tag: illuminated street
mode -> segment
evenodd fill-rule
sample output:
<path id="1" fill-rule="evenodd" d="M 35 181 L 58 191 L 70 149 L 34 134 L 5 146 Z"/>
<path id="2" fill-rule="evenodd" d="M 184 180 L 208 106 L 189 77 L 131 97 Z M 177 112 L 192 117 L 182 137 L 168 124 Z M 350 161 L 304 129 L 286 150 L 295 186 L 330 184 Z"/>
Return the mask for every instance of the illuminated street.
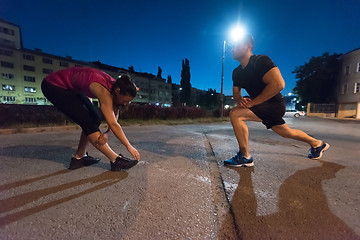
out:
<path id="1" fill-rule="evenodd" d="M 25 133 L 0 135 L 0 239 L 214 239 L 360 239 L 360 196 L 359 192 L 360 166 L 360 121 L 340 121 L 301 117 L 285 119 L 290 127 L 300 129 L 320 139 L 326 140 L 331 146 L 320 161 L 307 159 L 308 146 L 304 143 L 282 138 L 264 127 L 261 123 L 248 123 L 250 135 L 249 140 L 250 150 L 254 158 L 255 168 L 232 169 L 223 166 L 222 161 L 233 156 L 237 150 L 237 144 L 230 123 L 168 126 L 162 125 L 123 127 L 131 142 L 141 153 L 141 163 L 126 172 L 110 172 L 108 160 L 93 148 L 88 149 L 90 155 L 103 158 L 99 164 L 75 170 L 67 170 L 69 160 L 76 148 L 80 130 L 67 130 L 55 132 Z M 109 143 L 115 150 L 129 156 L 128 152 L 111 135 Z"/>

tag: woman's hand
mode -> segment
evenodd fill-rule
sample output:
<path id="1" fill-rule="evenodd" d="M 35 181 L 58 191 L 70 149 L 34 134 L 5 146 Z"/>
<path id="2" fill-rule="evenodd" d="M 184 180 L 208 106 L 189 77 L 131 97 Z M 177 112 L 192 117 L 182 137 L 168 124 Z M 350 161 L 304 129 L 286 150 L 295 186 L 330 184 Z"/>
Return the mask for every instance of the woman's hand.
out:
<path id="1" fill-rule="evenodd" d="M 100 146 L 98 147 L 105 145 L 107 143 L 108 139 L 108 134 L 106 133 L 101 133 L 97 140 L 95 144 L 97 145 L 95 146 Z"/>
<path id="2" fill-rule="evenodd" d="M 134 159 L 139 161 L 140 159 L 140 155 L 138 151 L 133 147 L 130 145 L 127 149 L 132 155 L 134 158 Z"/>

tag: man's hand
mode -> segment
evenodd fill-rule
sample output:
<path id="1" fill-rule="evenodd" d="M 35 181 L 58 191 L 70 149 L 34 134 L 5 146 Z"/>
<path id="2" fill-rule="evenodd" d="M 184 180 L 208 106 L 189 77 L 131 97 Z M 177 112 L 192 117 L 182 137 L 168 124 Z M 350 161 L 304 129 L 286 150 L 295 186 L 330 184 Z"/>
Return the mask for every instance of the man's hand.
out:
<path id="1" fill-rule="evenodd" d="M 238 104 L 239 107 L 242 108 L 249 108 L 253 106 L 252 102 L 251 104 L 251 99 L 249 98 L 242 98 Z"/>
<path id="2" fill-rule="evenodd" d="M 254 106 L 255 105 L 253 100 L 249 99 L 246 104 L 246 108 L 250 108 Z"/>

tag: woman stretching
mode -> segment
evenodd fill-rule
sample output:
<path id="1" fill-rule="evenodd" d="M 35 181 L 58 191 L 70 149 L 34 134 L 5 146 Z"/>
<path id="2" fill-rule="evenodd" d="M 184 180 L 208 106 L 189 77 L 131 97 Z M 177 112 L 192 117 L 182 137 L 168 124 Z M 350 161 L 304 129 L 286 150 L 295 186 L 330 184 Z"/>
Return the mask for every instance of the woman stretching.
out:
<path id="1" fill-rule="evenodd" d="M 120 108 L 126 106 L 130 101 L 134 99 L 137 93 L 137 88 L 128 75 L 122 75 L 116 80 L 104 72 L 96 69 L 85 67 L 74 67 L 65 69 L 50 74 L 42 81 L 42 91 L 44 95 L 51 103 L 82 128 L 79 144 L 76 153 L 71 159 L 70 165 L 69 169 L 75 169 L 97 163 L 101 160 L 87 155 L 86 150 L 89 142 L 106 156 L 110 161 L 112 171 L 117 171 L 130 168 L 136 165 L 140 159 L 140 153 L 131 145 L 117 121 Z M 116 137 L 127 149 L 133 155 L 134 160 L 127 158 L 120 154 L 116 154 L 107 143 L 107 134 L 102 134 L 99 129 L 101 120 L 95 108 L 88 97 L 98 99 L 100 104 L 100 108 L 109 128 L 107 132 L 111 130 Z"/>

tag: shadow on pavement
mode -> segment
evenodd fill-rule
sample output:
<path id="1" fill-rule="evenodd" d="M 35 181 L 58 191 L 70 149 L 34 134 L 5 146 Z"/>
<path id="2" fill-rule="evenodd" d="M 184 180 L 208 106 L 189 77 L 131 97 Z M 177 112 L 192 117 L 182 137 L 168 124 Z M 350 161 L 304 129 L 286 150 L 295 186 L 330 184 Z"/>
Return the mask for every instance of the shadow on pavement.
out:
<path id="1" fill-rule="evenodd" d="M 23 218 L 55 206 L 74 199 L 110 186 L 123 180 L 128 176 L 128 172 L 114 172 L 108 171 L 89 178 L 78 180 L 60 185 L 21 194 L 5 199 L 0 200 L 0 212 L 3 216 L 7 212 L 12 211 L 28 204 L 55 193 L 58 193 L 68 189 L 74 188 L 82 185 L 91 183 L 94 186 L 80 192 L 74 191 L 76 193 L 69 196 L 54 200 L 44 204 L 23 210 L 0 217 L 0 226 L 3 226 L 19 220 Z M 39 177 L 20 181 L 3 185 L 0 185 L 0 192 L 25 185 L 54 176 L 65 174 L 71 171 L 66 169 Z"/>
<path id="2" fill-rule="evenodd" d="M 223 225 L 226 225 L 230 219 L 234 219 L 240 239 L 289 239 L 293 238 L 306 239 L 359 239 L 355 232 L 345 224 L 342 220 L 332 213 L 328 206 L 327 198 L 323 191 L 321 184 L 323 180 L 332 179 L 338 171 L 344 168 L 344 166 L 329 162 L 319 161 L 321 166 L 298 171 L 284 181 L 279 190 L 278 203 L 278 212 L 267 216 L 257 216 L 257 204 L 252 181 L 251 174 L 254 168 L 244 168 L 234 169 L 240 174 L 240 180 L 231 201 L 231 212 L 228 213 Z"/>
<path id="3" fill-rule="evenodd" d="M 59 146 L 37 145 L 18 145 L 16 146 L 11 146 L 3 148 L 0 148 L 0 156 L 19 158 L 29 159 L 35 159 L 52 161 L 54 162 L 63 164 L 65 168 L 68 168 L 70 163 L 71 157 L 75 151 L 72 147 Z M 101 162 L 95 165 L 91 166 L 101 168 L 107 170 L 110 168 L 108 163 Z"/>
<path id="4" fill-rule="evenodd" d="M 18 145 L 14 146 L 9 146 L 4 148 L 0 148 L 0 156 L 12 157 L 19 158 L 23 158 L 40 159 L 47 160 L 59 163 L 67 164 L 68 165 L 71 157 L 75 150 L 70 147 L 60 146 L 36 145 Z"/>

